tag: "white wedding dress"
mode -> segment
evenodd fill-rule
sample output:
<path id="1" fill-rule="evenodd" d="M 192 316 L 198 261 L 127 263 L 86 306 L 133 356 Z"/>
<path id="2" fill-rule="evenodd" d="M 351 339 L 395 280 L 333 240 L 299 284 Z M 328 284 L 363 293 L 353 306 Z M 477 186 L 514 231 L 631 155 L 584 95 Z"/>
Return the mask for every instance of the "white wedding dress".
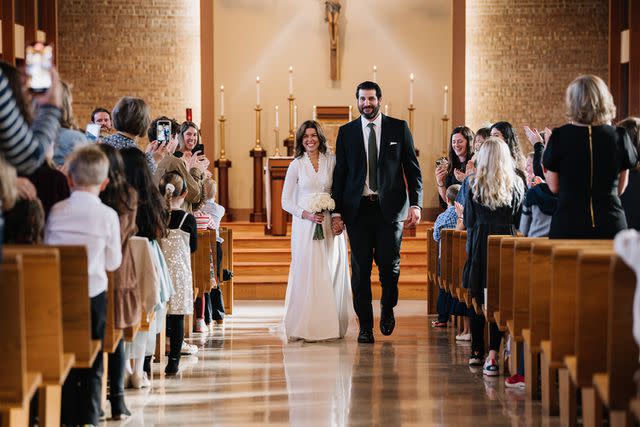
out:
<path id="1" fill-rule="evenodd" d="M 291 261 L 285 303 L 284 328 L 288 340 L 301 339 L 308 341 L 319 341 L 344 337 L 348 327 L 352 302 L 347 247 L 344 233 L 334 237 L 331 228 L 331 215 L 326 211 L 323 224 L 324 240 L 312 240 L 316 224 L 301 217 L 310 197 L 316 193 L 330 193 L 336 157 L 328 153 L 319 155 L 318 172 L 314 168 L 306 152 L 302 157 L 294 159 L 289 166 L 285 180 L 282 197 L 282 208 L 293 215 L 291 239 Z"/>

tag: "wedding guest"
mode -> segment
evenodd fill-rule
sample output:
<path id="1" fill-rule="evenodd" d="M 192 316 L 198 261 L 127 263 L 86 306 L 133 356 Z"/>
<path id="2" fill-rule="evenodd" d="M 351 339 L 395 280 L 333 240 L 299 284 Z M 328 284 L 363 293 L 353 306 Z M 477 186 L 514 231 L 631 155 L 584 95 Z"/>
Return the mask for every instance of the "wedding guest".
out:
<path id="1" fill-rule="evenodd" d="M 465 178 L 461 184 L 461 187 L 457 197 L 454 206 L 456 206 L 457 210 L 463 210 L 464 204 L 465 202 L 464 197 L 466 193 L 468 185 L 468 178 L 475 173 L 475 156 L 486 139 L 490 137 L 491 129 L 488 127 L 482 127 L 476 131 L 473 144 L 473 154 L 467 163 L 465 171 Z M 457 229 L 464 229 L 461 221 L 460 220 L 456 226 Z"/>
<path id="2" fill-rule="evenodd" d="M 91 311 L 91 324 L 92 338 L 100 341 L 102 347 L 105 329 L 107 302 L 107 290 L 108 282 L 106 272 L 115 270 L 120 266 L 122 259 L 118 214 L 111 208 L 103 204 L 98 196 L 108 183 L 109 162 L 104 153 L 94 145 L 80 148 L 73 152 L 68 161 L 69 180 L 72 193 L 69 198 L 54 205 L 47 221 L 45 232 L 45 243 L 51 245 L 83 245 L 87 247 L 88 269 L 88 283 Z M 97 357 L 89 369 L 72 369 L 65 381 L 62 391 L 62 424 L 69 425 L 99 424 L 101 405 L 101 395 L 103 368 L 103 357 Z"/>
<path id="3" fill-rule="evenodd" d="M 105 154 L 109 160 L 109 182 L 104 190 L 99 194 L 102 202 L 116 211 L 119 218 L 122 249 L 122 262 L 119 268 L 114 272 L 113 279 L 114 290 L 113 307 L 107 307 L 114 312 L 114 328 L 123 329 L 138 323 L 141 317 L 141 305 L 134 262 L 129 240 L 137 232 L 136 221 L 138 199 L 136 191 L 127 183 L 124 170 L 124 164 L 120 153 L 114 148 L 104 144 L 97 145 Z M 109 393 L 108 397 L 111 405 L 112 419 L 119 420 L 131 414 L 126 406 L 124 398 L 125 374 L 127 360 L 125 356 L 124 342 L 121 338 L 115 351 L 108 356 Z"/>
<path id="4" fill-rule="evenodd" d="M 154 182 L 151 171 L 148 165 L 148 158 L 142 151 L 135 147 L 130 147 L 119 150 L 124 161 L 126 180 L 135 189 L 138 195 L 138 204 L 136 216 L 137 236 L 147 238 L 150 246 L 157 278 L 158 305 L 154 309 L 154 320 L 147 331 L 139 331 L 136 335 L 132 344 L 128 346 L 130 356 L 134 361 L 133 372 L 130 378 L 131 386 L 137 389 L 150 387 L 150 363 L 156 347 L 156 335 L 160 332 L 165 314 L 165 304 L 174 293 L 166 262 L 158 241 L 167 235 L 167 227 L 169 214 L 165 207 L 165 202 L 157 186 Z"/>
<path id="5" fill-rule="evenodd" d="M 553 130 L 543 156 L 546 181 L 551 191 L 558 194 L 558 208 L 552 217 L 549 238 L 589 238 L 612 239 L 617 232 L 628 227 L 619 196 L 623 193 L 628 181 L 629 169 L 635 168 L 638 160 L 636 151 L 624 129 L 611 126 L 611 121 L 616 114 L 613 99 L 604 81 L 594 75 L 582 75 L 571 82 L 566 91 L 566 104 L 569 123 Z"/>
<path id="6" fill-rule="evenodd" d="M 190 121 L 186 121 L 181 124 L 178 134 L 178 142 L 179 140 L 178 150 L 174 152 L 174 156 L 179 157 L 185 156 L 189 158 L 193 155 L 204 155 L 204 146 L 200 140 L 200 133 L 196 124 Z"/>
<path id="7" fill-rule="evenodd" d="M 66 176 L 56 169 L 53 159 L 54 148 L 53 144 L 48 144 L 45 150 L 45 161 L 35 171 L 28 175 L 28 180 L 32 183 L 36 193 L 35 196 L 40 199 L 46 218 L 52 206 L 56 203 L 69 197 L 70 193 Z M 11 65 L 0 61 L 0 68 L 7 78 L 18 109 L 22 115 L 27 124 L 31 125 L 33 118 L 33 110 L 30 96 L 21 76 L 19 71 Z"/>
<path id="8" fill-rule="evenodd" d="M 627 188 L 620 197 L 622 205 L 624 209 L 628 227 L 633 229 L 640 230 L 640 161 L 638 158 L 635 167 L 630 168 Z M 626 130 L 635 149 L 637 154 L 640 154 L 640 119 L 636 117 L 629 117 L 618 123 L 618 126 Z"/>
<path id="9" fill-rule="evenodd" d="M 191 168 L 202 163 L 198 161 L 198 156 L 191 156 L 187 158 L 179 158 L 174 155 L 166 155 L 158 164 L 154 177 L 158 184 L 163 175 L 169 172 L 177 172 L 186 183 L 188 191 L 183 208 L 189 212 L 193 211 L 192 204 L 199 202 L 201 193 L 200 189 L 196 181 L 189 172 Z M 161 120 L 171 121 L 171 140 L 167 147 L 167 152 L 172 154 L 175 150 L 179 143 L 178 135 L 180 132 L 181 127 L 176 121 L 165 116 L 162 116 L 155 119 L 151 124 L 147 132 L 147 136 L 151 144 L 157 143 L 157 123 Z M 209 166 L 207 162 L 205 169 Z"/>
<path id="10" fill-rule="evenodd" d="M 454 184 L 448 188 L 446 193 L 447 201 L 447 209 L 438 216 L 434 224 L 433 238 L 438 244 L 438 274 L 440 274 L 441 244 L 441 230 L 446 229 L 455 228 L 457 220 L 457 215 L 455 209 L 454 203 L 460 188 L 460 184 Z M 441 288 L 439 288 L 437 302 L 438 319 L 431 323 L 433 327 L 446 327 L 449 320 L 449 312 L 452 301 L 451 295 Z"/>
<path id="11" fill-rule="evenodd" d="M 109 135 L 112 131 L 112 119 L 111 114 L 106 108 L 98 107 L 92 111 L 91 116 L 90 122 L 101 126 L 100 133 L 101 136 L 105 136 Z"/>
<path id="12" fill-rule="evenodd" d="M 524 179 L 525 158 L 522 152 L 516 132 L 512 125 L 508 122 L 504 121 L 500 121 L 493 124 L 490 128 L 490 133 L 492 137 L 496 137 L 507 143 L 512 158 L 515 162 L 516 167 L 520 176 Z"/>
<path id="13" fill-rule="evenodd" d="M 62 80 L 62 108 L 61 127 L 54 145 L 54 150 L 53 161 L 56 166 L 63 166 L 68 156 L 78 147 L 88 143 L 85 134 L 79 131 L 75 121 L 72 105 L 73 101 L 71 90 L 71 86 Z"/>
<path id="14" fill-rule="evenodd" d="M 472 158 L 474 137 L 473 131 L 465 126 L 460 126 L 453 129 L 451 134 L 447 161 L 437 166 L 435 171 L 436 183 L 441 200 L 441 205 L 447 206 L 446 201 L 446 191 L 451 185 L 460 184 L 465 180 L 465 172 L 468 160 Z"/>
<path id="15" fill-rule="evenodd" d="M 18 200 L 13 208 L 5 212 L 5 222 L 6 226 L 5 243 L 14 244 L 41 244 L 43 240 L 44 234 L 45 214 L 41 203 L 39 199 L 22 199 Z"/>
<path id="16" fill-rule="evenodd" d="M 463 288 L 468 289 L 471 297 L 475 299 L 479 306 L 483 306 L 486 285 L 487 241 L 489 235 L 498 234 L 516 235 L 516 226 L 520 220 L 520 212 L 525 189 L 525 185 L 522 179 L 516 172 L 516 165 L 508 146 L 500 139 L 493 137 L 486 140 L 477 154 L 476 167 L 476 174 L 471 177 L 465 202 L 463 222 L 467 230 L 467 252 L 468 258 L 463 271 Z M 471 315 L 472 352 L 468 364 L 474 366 L 481 365 L 485 352 L 484 337 L 485 319 L 481 310 Z M 490 339 L 489 352 L 484 364 L 483 373 L 488 376 L 495 376 L 499 374 L 498 353 L 502 336 L 495 322 L 490 322 Z"/>
<path id="17" fill-rule="evenodd" d="M 145 135 L 149 127 L 150 121 L 150 112 L 147 104 L 142 98 L 128 97 L 122 97 L 115 106 L 112 113 L 113 123 L 116 133 L 103 138 L 102 143 L 110 145 L 119 150 L 132 147 L 138 148 L 136 143 L 136 139 Z M 158 162 L 160 162 L 167 152 L 166 147 L 151 143 L 147 147 L 145 154 L 146 160 L 151 173 L 155 172 Z"/>
<path id="18" fill-rule="evenodd" d="M 186 185 L 184 181 L 177 173 L 169 172 L 162 177 L 159 185 L 161 194 L 165 197 L 167 207 L 170 211 L 169 234 L 159 242 L 167 262 L 175 293 L 169 300 L 167 314 L 167 329 L 170 340 L 170 346 L 169 359 L 165 371 L 165 375 L 176 375 L 179 370 L 179 365 L 184 337 L 184 316 L 193 314 L 193 283 L 191 269 L 191 254 L 197 250 L 198 236 L 195 218 L 181 208 L 187 193 Z"/>

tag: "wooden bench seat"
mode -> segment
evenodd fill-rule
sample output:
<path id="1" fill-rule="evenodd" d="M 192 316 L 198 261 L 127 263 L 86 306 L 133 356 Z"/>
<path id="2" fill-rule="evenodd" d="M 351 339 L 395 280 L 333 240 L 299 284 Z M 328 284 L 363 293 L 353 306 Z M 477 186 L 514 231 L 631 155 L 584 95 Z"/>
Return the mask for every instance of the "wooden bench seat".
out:
<path id="1" fill-rule="evenodd" d="M 428 315 L 437 313 L 437 309 L 438 287 L 439 289 L 437 268 L 438 264 L 438 243 L 433 238 L 434 231 L 433 227 L 426 228 L 427 248 L 427 313 Z"/>
<path id="2" fill-rule="evenodd" d="M 221 269 L 233 270 L 233 232 L 232 228 L 220 227 L 220 236 L 225 240 L 222 244 L 223 255 L 221 265 Z M 233 277 L 219 286 L 222 292 L 226 315 L 233 315 Z M 215 235 L 210 238 L 215 239 Z M 220 277 L 222 277 L 222 273 L 220 273 Z"/>
<path id="3" fill-rule="evenodd" d="M 42 374 L 28 369 L 27 360 L 25 301 L 23 275 L 22 255 L 16 254 L 10 255 L 5 250 L 3 262 L 0 266 L 0 301 L 2 306 L 0 310 L 0 322 L 3 326 L 0 330 L 0 344 L 2 348 L 3 360 L 0 366 L 0 426 L 19 426 L 28 425 L 29 402 L 42 382 Z"/>

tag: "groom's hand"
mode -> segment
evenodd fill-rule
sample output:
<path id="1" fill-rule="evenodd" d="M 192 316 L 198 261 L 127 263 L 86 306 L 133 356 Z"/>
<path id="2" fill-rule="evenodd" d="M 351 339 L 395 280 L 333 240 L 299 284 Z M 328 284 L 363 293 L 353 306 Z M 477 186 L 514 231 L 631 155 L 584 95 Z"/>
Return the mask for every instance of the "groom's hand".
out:
<path id="1" fill-rule="evenodd" d="M 341 217 L 339 216 L 335 216 L 333 217 L 332 218 L 332 230 L 334 234 L 335 235 L 339 235 L 343 232 L 344 228 L 344 224 Z"/>
<path id="2" fill-rule="evenodd" d="M 411 227 L 415 226 L 420 222 L 421 218 L 421 209 L 417 207 L 410 207 L 407 218 L 405 222 L 406 227 Z"/>

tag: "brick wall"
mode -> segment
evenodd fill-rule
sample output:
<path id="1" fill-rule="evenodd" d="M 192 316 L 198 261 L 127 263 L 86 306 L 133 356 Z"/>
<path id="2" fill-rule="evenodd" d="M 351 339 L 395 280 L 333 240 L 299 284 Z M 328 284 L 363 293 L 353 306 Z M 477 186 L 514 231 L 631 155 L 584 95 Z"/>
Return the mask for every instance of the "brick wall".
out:
<path id="1" fill-rule="evenodd" d="M 150 104 L 152 116 L 164 114 L 184 120 L 186 107 L 192 107 L 195 122 L 200 122 L 200 95 L 199 2 L 190 0 L 59 0 L 59 68 L 62 78 L 73 84 L 74 108 L 77 124 L 83 128 L 88 121 L 90 113 L 97 105 L 111 109 L 120 97 L 125 95 L 140 96 Z"/>
<path id="2" fill-rule="evenodd" d="M 537 127 L 558 126 L 565 122 L 564 94 L 567 86 L 579 74 L 595 74 L 607 80 L 608 52 L 608 0 L 467 0 L 466 72 L 466 123 L 475 129 L 485 122 L 507 120 L 517 127 L 525 150 L 530 152 L 530 147 L 524 138 L 522 126 L 526 124 Z"/>

